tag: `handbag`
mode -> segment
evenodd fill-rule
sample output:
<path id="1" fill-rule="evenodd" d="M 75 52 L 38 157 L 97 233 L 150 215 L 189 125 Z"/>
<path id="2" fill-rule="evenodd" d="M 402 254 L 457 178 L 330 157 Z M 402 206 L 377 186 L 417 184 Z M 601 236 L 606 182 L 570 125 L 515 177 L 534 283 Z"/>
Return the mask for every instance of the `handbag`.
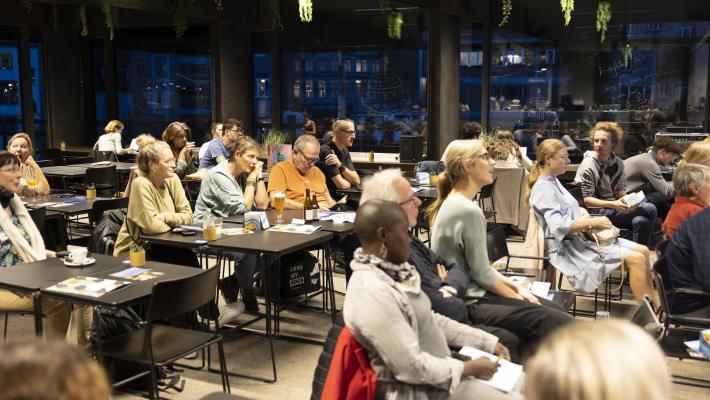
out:
<path id="1" fill-rule="evenodd" d="M 598 246 L 607 246 L 613 244 L 619 236 L 620 231 L 617 227 L 613 226 L 610 228 L 593 229 L 591 230 L 583 231 L 583 236 L 588 240 L 596 242 Z"/>

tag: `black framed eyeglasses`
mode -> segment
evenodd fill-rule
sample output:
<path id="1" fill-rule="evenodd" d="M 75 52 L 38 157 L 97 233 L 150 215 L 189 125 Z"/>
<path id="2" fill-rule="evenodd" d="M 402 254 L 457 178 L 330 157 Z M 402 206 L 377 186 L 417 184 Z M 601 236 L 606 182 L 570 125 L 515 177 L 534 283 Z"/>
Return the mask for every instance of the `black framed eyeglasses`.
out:
<path id="1" fill-rule="evenodd" d="M 399 203 L 400 206 L 403 206 L 411 202 L 415 204 L 416 204 L 417 198 L 417 196 L 416 195 L 412 195 L 409 199 Z"/>

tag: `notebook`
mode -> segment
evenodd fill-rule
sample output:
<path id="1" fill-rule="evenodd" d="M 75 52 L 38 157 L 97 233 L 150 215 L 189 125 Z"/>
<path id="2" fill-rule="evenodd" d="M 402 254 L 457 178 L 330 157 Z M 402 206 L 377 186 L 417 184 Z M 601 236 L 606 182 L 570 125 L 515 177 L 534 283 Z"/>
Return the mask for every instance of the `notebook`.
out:
<path id="1" fill-rule="evenodd" d="M 497 356 L 485 352 L 465 345 L 459 352 L 460 354 L 476 359 L 482 357 L 486 357 L 495 362 L 499 362 L 499 369 L 489 381 L 479 379 L 479 381 L 485 384 L 507 393 L 513 389 L 520 379 L 523 371 L 522 365 L 516 364 L 503 359 L 499 361 Z"/>
<path id="2" fill-rule="evenodd" d="M 110 279 L 77 276 L 65 280 L 47 288 L 46 290 L 62 293 L 69 293 L 98 298 L 112 291 L 122 287 L 130 285 L 131 283 L 127 281 L 121 281 Z"/>

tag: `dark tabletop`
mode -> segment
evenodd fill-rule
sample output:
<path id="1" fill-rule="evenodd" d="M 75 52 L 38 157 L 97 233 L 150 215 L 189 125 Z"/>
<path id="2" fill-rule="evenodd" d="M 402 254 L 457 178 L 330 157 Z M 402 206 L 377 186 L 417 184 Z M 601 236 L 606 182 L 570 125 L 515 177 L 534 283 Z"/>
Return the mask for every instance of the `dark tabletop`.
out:
<path id="1" fill-rule="evenodd" d="M 304 234 L 280 232 L 272 232 L 267 230 L 249 234 L 245 234 L 225 237 L 209 243 L 210 249 L 240 252 L 261 252 L 279 256 L 326 242 L 333 237 L 332 232 L 320 231 L 309 234 Z"/>
<path id="2" fill-rule="evenodd" d="M 92 167 L 104 167 L 112 165 L 116 165 L 116 170 L 120 172 L 125 171 L 132 169 L 130 168 L 137 164 L 130 162 L 111 162 L 108 164 L 101 164 L 93 165 L 93 163 L 89 163 L 75 164 L 67 167 L 80 168 L 84 169 Z"/>
<path id="3" fill-rule="evenodd" d="M 151 243 L 172 246 L 192 248 L 196 248 L 204 245 L 210 243 L 203 238 L 202 232 L 197 232 L 196 235 L 191 236 L 187 236 L 177 233 L 169 232 L 155 235 L 141 235 L 141 239 Z"/>
<path id="4" fill-rule="evenodd" d="M 58 176 L 75 177 L 84 176 L 86 168 L 76 168 L 72 166 L 50 166 L 48 167 L 42 167 L 41 169 L 44 175 L 49 176 Z"/>
<path id="5" fill-rule="evenodd" d="M 324 231 L 331 232 L 337 234 L 345 234 L 353 231 L 353 223 L 336 223 L 332 221 L 318 221 L 313 224 L 317 226 L 322 226 Z M 293 218 L 303 219 L 302 210 L 284 210 L 283 216 L 285 223 L 290 223 Z M 240 214 L 232 216 L 223 219 L 224 222 L 239 224 L 243 224 L 244 218 L 244 214 Z M 270 226 L 276 225 L 276 218 L 277 214 L 275 210 L 271 209 L 266 211 Z"/>
<path id="6" fill-rule="evenodd" d="M 66 267 L 60 258 L 54 258 L 31 263 L 20 264 L 12 267 L 0 268 L 0 287 L 23 292 L 42 290 L 42 296 L 66 299 L 77 302 L 106 306 L 128 305 L 142 300 L 149 296 L 155 282 L 188 277 L 200 273 L 201 269 L 148 261 L 145 267 L 165 274 L 146 281 L 134 282 L 128 286 L 108 293 L 98 298 L 68 293 L 61 293 L 45 291 L 46 288 L 72 277 L 81 276 L 115 279 L 121 280 L 108 275 L 131 267 L 127 264 L 123 264 L 124 259 L 98 254 L 90 255 L 98 261 L 92 265 L 81 268 Z"/>
<path id="7" fill-rule="evenodd" d="M 47 211 L 51 211 L 60 212 L 66 214 L 78 214 L 85 213 L 92 209 L 95 200 L 108 200 L 112 198 L 109 198 L 96 197 L 98 198 L 88 200 L 84 198 L 83 202 L 69 204 L 60 206 L 56 205 L 52 205 L 46 206 Z M 71 194 L 48 194 L 50 195 L 31 197 L 23 197 L 22 200 L 27 203 L 27 207 L 31 208 L 42 207 L 42 203 L 53 202 L 61 202 L 66 199 L 71 199 L 82 196 Z"/>

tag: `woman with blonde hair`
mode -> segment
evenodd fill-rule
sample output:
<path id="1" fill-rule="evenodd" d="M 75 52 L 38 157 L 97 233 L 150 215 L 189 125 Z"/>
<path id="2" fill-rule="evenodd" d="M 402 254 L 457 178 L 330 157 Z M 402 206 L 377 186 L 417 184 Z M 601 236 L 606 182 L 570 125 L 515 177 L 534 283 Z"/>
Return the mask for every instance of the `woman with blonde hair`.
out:
<path id="1" fill-rule="evenodd" d="M 529 177 L 527 199 L 544 233 L 546 251 L 549 255 L 551 264 L 566 276 L 575 289 L 584 293 L 593 292 L 608 275 L 622 265 L 622 261 L 629 271 L 631 289 L 637 301 L 641 302 L 644 295 L 648 295 L 656 307 L 661 306 L 653 288 L 650 270 L 651 261 L 648 248 L 644 246 L 625 239 L 619 238 L 609 245 L 602 245 L 583 236 L 583 232 L 591 232 L 595 229 L 612 229 L 612 222 L 606 217 L 591 217 L 579 207 L 577 200 L 563 187 L 557 176 L 565 173 L 569 160 L 566 146 L 562 141 L 555 139 L 546 139 L 538 147 L 536 160 Z"/>
<path id="2" fill-rule="evenodd" d="M 186 174 L 190 174 L 197 171 L 198 162 L 193 151 L 195 147 L 194 142 L 191 142 L 191 131 L 188 125 L 183 122 L 172 122 L 167 126 L 162 135 L 162 140 L 167 143 L 170 147 L 176 160 L 176 173 L 178 177 L 182 179 Z"/>
<path id="3" fill-rule="evenodd" d="M 104 134 L 100 136 L 94 146 L 94 150 L 101 151 L 111 151 L 119 155 L 132 152 L 131 148 L 123 148 L 121 141 L 121 134 L 124 128 L 124 124 L 120 121 L 116 120 L 112 120 L 104 127 Z"/>
<path id="4" fill-rule="evenodd" d="M 138 147 L 138 152 L 143 149 L 147 145 L 155 142 L 156 138 L 146 132 L 136 137 L 136 143 Z M 127 185 L 123 193 L 123 198 L 129 197 L 132 183 L 136 176 L 142 176 L 140 170 L 137 165 L 131 166 L 131 170 L 127 184 Z"/>
<path id="5" fill-rule="evenodd" d="M 17 157 L 20 162 L 21 175 L 20 190 L 19 194 L 26 196 L 35 194 L 44 195 L 48 194 L 50 190 L 49 184 L 41 169 L 33 157 L 33 146 L 29 135 L 23 132 L 19 132 L 12 136 L 8 142 L 7 147 L 8 151 Z"/>
<path id="6" fill-rule="evenodd" d="M 526 365 L 526 400 L 664 400 L 670 398 L 670 378 L 664 354 L 648 333 L 626 321 L 616 320 L 579 322 L 566 326 L 553 334 L 540 345 L 535 356 Z"/>
<path id="7" fill-rule="evenodd" d="M 432 249 L 448 261 L 458 263 L 467 273 L 470 280 L 465 296 L 475 300 L 469 307 L 471 323 L 505 328 L 520 337 L 522 343 L 534 343 L 556 328 L 573 320 L 564 310 L 552 302 L 536 297 L 527 290 L 498 272 L 490 266 L 488 258 L 486 221 L 481 210 L 473 199 L 482 187 L 493 182 L 492 170 L 495 165 L 480 140 L 466 140 L 454 144 L 450 149 L 445 160 L 446 169 L 438 178 L 438 197 L 427 210 L 431 220 L 432 234 L 431 239 Z"/>
<path id="8" fill-rule="evenodd" d="M 710 167 L 710 140 L 706 139 L 702 141 L 696 142 L 689 146 L 683 154 L 683 159 L 679 162 L 678 166 L 688 163 L 699 164 L 704 165 Z"/>

